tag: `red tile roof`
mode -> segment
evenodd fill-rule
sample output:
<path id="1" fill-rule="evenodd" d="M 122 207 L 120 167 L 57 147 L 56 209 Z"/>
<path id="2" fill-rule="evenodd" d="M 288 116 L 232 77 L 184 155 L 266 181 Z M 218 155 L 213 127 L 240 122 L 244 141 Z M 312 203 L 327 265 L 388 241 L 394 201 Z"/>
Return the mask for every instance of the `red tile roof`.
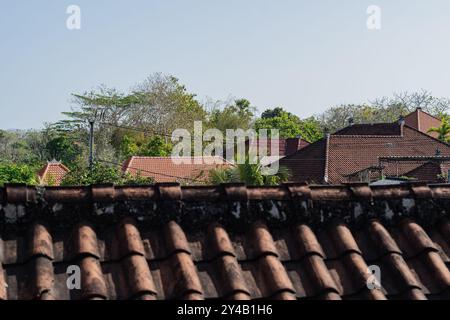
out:
<path id="1" fill-rule="evenodd" d="M 280 160 L 280 166 L 283 166 L 289 169 L 292 181 L 306 181 L 321 184 L 319 183 L 324 183 L 324 177 L 326 162 L 327 139 L 323 139 L 314 143 L 313 143 L 299 151 Z"/>
<path id="2" fill-rule="evenodd" d="M 385 137 L 380 138 L 375 136 L 341 136 L 331 135 L 329 144 L 328 157 L 329 166 L 328 169 L 328 178 L 330 183 L 339 183 L 346 182 L 344 176 L 368 167 L 379 165 L 379 157 L 396 156 L 435 156 L 437 148 L 441 151 L 442 155 L 450 156 L 450 145 L 443 143 L 405 125 L 403 131 L 403 136 Z M 383 173 L 387 176 L 401 176 L 424 163 L 412 162 L 398 162 L 386 164 Z"/>
<path id="3" fill-rule="evenodd" d="M 281 138 L 277 140 L 278 144 L 278 156 L 283 157 L 294 153 L 299 150 L 300 150 L 309 145 L 309 143 L 303 139 L 299 138 Z M 272 139 L 261 139 L 259 138 L 254 140 L 250 146 L 257 147 L 260 151 L 262 147 L 266 148 L 267 155 L 272 155 L 271 150 L 271 145 Z"/>
<path id="4" fill-rule="evenodd" d="M 421 181 L 429 181 L 433 182 L 436 181 L 437 177 L 442 174 L 441 167 L 442 166 L 438 163 L 429 161 L 425 163 L 414 169 L 404 174 L 404 176 L 409 177 L 413 177 Z"/>
<path id="5" fill-rule="evenodd" d="M 56 186 L 60 185 L 62 180 L 66 174 L 70 171 L 67 167 L 60 162 L 55 161 L 51 161 L 46 164 L 38 173 L 38 175 L 40 183 L 46 185 L 51 184 Z"/>
<path id="6" fill-rule="evenodd" d="M 439 179 L 443 182 L 447 182 L 448 180 L 447 176 L 450 168 L 450 160 L 440 161 L 437 159 L 428 161 L 416 168 L 411 171 L 404 174 L 407 177 L 413 177 L 420 181 L 431 182 L 436 182 L 437 179 Z"/>
<path id="7" fill-rule="evenodd" d="M 222 158 L 218 157 L 185 157 L 181 159 L 187 163 L 175 163 L 171 157 L 139 157 L 135 156 L 127 160 L 123 166 L 123 171 L 135 175 L 139 173 L 144 177 L 151 177 L 155 179 L 155 182 L 181 182 L 200 183 L 208 181 L 209 172 L 214 169 L 215 169 L 232 165 Z"/>
<path id="8" fill-rule="evenodd" d="M 293 181 L 313 181 L 317 183 L 327 182 L 333 184 L 349 182 L 349 176 L 362 171 L 368 168 L 380 165 L 379 158 L 393 156 L 435 156 L 438 149 L 443 156 L 450 156 L 450 145 L 444 143 L 408 126 L 403 126 L 402 135 L 386 135 L 364 134 L 366 126 L 368 128 L 367 132 L 374 133 L 373 125 L 359 125 L 359 126 L 330 135 L 326 138 L 294 154 L 280 160 L 280 165 L 287 167 L 291 172 Z M 410 162 L 400 161 L 396 163 L 384 163 L 383 175 L 388 176 L 401 176 L 424 164 L 427 161 L 419 162 Z M 400 128 L 399 124 L 380 124 L 379 128 Z M 386 132 L 393 133 L 393 129 Z"/>
<path id="9" fill-rule="evenodd" d="M 363 135 L 368 136 L 372 135 L 375 136 L 401 136 L 401 126 L 396 123 L 376 123 L 374 124 L 354 124 L 340 130 L 334 133 L 333 135 Z"/>
<path id="10" fill-rule="evenodd" d="M 175 183 L 155 186 L 131 187 L 96 186 L 36 189 L 13 185 L 0 189 L 1 242 L 0 299 L 208 299 L 216 298 L 239 299 L 419 299 L 450 299 L 450 204 L 450 185 L 408 185 L 370 188 L 366 185 L 338 186 L 309 186 L 298 184 L 259 188 L 233 184 L 214 187 L 181 187 Z M 72 265 L 79 266 L 81 274 L 81 288 L 69 290 L 67 268 Z M 370 290 L 367 285 L 370 275 L 368 266 L 379 266 L 381 274 L 381 289 Z"/>
<path id="11" fill-rule="evenodd" d="M 405 124 L 422 132 L 430 135 L 435 138 L 439 137 L 437 133 L 428 133 L 428 130 L 433 127 L 439 127 L 441 124 L 441 119 L 433 116 L 425 112 L 420 108 L 416 109 L 416 110 L 405 117 Z"/>

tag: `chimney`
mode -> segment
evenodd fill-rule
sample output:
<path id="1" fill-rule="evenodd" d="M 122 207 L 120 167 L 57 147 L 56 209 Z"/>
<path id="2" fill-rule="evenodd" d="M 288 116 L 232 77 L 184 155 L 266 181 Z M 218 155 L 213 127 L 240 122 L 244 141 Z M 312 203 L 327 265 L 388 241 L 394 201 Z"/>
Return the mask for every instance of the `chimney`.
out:
<path id="1" fill-rule="evenodd" d="M 403 138 L 403 135 L 405 123 L 406 122 L 404 116 L 401 116 L 399 120 L 398 119 L 398 123 L 400 126 L 400 134 Z"/>
<path id="2" fill-rule="evenodd" d="M 348 125 L 350 126 L 354 125 L 354 118 L 349 118 L 348 121 Z"/>
<path id="3" fill-rule="evenodd" d="M 287 138 L 285 144 L 286 144 L 285 155 L 289 155 L 294 153 L 299 150 L 301 146 L 302 138 L 301 136 L 297 136 L 296 138 Z"/>

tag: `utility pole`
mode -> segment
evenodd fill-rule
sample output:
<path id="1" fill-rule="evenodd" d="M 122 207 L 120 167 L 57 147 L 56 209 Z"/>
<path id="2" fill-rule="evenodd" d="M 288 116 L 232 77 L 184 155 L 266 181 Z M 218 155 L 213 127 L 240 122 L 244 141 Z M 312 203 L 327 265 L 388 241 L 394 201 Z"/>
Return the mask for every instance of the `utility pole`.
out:
<path id="1" fill-rule="evenodd" d="M 94 161 L 93 154 L 94 136 L 94 125 L 95 121 L 93 120 L 89 120 L 90 129 L 89 138 L 89 168 L 92 173 L 93 167 L 93 159 Z"/>

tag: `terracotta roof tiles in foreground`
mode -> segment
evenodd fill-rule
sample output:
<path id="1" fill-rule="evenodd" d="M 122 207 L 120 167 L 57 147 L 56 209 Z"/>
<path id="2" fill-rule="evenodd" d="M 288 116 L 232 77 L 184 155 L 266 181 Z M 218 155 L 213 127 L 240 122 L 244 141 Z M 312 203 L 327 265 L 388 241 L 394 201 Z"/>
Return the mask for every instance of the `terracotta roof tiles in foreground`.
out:
<path id="1" fill-rule="evenodd" d="M 154 186 L 118 187 L 110 186 L 38 188 L 12 185 L 0 188 L 1 252 L 0 299 L 252 299 L 450 299 L 450 185 L 409 185 L 382 187 L 369 187 L 365 185 L 333 186 L 308 186 L 300 184 L 288 184 L 278 187 L 247 187 L 237 184 L 217 186 L 181 187 L 177 184 L 162 184 Z M 369 290 L 366 283 L 369 276 L 367 266 L 376 265 L 381 269 L 381 290 Z M 77 265 L 81 272 L 81 289 L 67 289 L 67 267 Z"/>

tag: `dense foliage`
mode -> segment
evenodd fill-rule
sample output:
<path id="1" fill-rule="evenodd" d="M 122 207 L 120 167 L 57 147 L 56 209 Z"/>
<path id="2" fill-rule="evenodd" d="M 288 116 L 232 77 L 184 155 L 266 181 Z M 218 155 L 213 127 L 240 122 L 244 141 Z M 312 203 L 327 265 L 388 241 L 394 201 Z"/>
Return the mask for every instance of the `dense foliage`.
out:
<path id="1" fill-rule="evenodd" d="M 107 182 L 113 182 L 117 184 L 138 183 L 149 183 L 148 179 L 137 177 L 133 178 L 122 174 L 119 165 L 130 156 L 168 156 L 172 149 L 171 134 L 174 129 L 181 128 L 193 133 L 194 121 L 202 121 L 203 129 L 216 128 L 225 133 L 226 129 L 278 129 L 282 138 L 301 137 L 310 142 L 320 140 L 327 133 L 331 133 L 348 125 L 350 120 L 357 123 L 393 122 L 419 107 L 433 115 L 443 117 L 444 121 L 440 127 L 431 130 L 438 133 L 441 140 L 448 142 L 450 133 L 449 119 L 445 117 L 450 105 L 449 99 L 435 97 L 428 91 L 398 93 L 390 97 L 385 97 L 363 104 L 348 104 L 330 107 L 325 112 L 303 119 L 279 107 L 265 109 L 258 117 L 258 109 L 245 99 L 238 99 L 230 101 L 200 102 L 176 77 L 159 74 L 153 74 L 127 92 L 121 92 L 113 88 L 101 86 L 95 90 L 73 95 L 72 110 L 63 113 L 64 119 L 55 123 L 45 125 L 44 130 L 12 131 L 0 130 L 0 183 L 12 182 L 33 184 L 38 183 L 36 173 L 48 160 L 58 160 L 65 164 L 72 172 L 64 179 L 64 184 L 85 184 Z M 283 181 L 283 177 L 261 177 L 258 165 L 243 164 L 231 170 L 213 172 L 212 182 L 229 181 L 243 181 L 252 184 L 275 184 Z M 87 169 L 89 149 L 89 120 L 95 121 L 94 132 L 94 154 L 97 162 L 93 171 Z"/>
<path id="2" fill-rule="evenodd" d="M 256 130 L 263 129 L 278 129 L 281 138 L 288 138 L 301 137 L 309 142 L 314 142 L 321 139 L 323 136 L 323 131 L 320 122 L 313 117 L 301 120 L 300 118 L 280 108 L 272 109 L 268 109 L 262 114 L 261 118 L 257 119 L 254 126 Z"/>
<path id="3" fill-rule="evenodd" d="M 290 173 L 286 168 L 280 167 L 276 175 L 263 175 L 263 166 L 259 163 L 254 164 L 249 162 L 248 159 L 245 163 L 236 165 L 228 168 L 222 168 L 211 170 L 209 174 L 209 181 L 211 184 L 232 183 L 244 183 L 251 186 L 277 185 L 289 180 Z"/>
<path id="4" fill-rule="evenodd" d="M 438 134 L 438 139 L 444 142 L 446 142 L 450 143 L 450 119 L 447 115 L 442 118 L 442 124 L 438 127 L 436 127 L 430 128 L 428 132 L 431 133 L 433 132 Z"/>
<path id="5" fill-rule="evenodd" d="M 36 173 L 33 168 L 29 166 L 24 164 L 6 163 L 0 163 L 0 186 L 6 183 L 24 183 L 32 185 L 37 183 L 36 177 Z"/>
<path id="6" fill-rule="evenodd" d="M 108 183 L 112 183 L 118 185 L 132 185 L 153 184 L 154 180 L 151 178 L 141 176 L 143 175 L 138 174 L 134 176 L 130 174 L 123 174 L 119 168 L 96 162 L 93 166 L 92 170 L 85 166 L 76 166 L 65 176 L 61 184 L 64 185 L 86 185 Z"/>

